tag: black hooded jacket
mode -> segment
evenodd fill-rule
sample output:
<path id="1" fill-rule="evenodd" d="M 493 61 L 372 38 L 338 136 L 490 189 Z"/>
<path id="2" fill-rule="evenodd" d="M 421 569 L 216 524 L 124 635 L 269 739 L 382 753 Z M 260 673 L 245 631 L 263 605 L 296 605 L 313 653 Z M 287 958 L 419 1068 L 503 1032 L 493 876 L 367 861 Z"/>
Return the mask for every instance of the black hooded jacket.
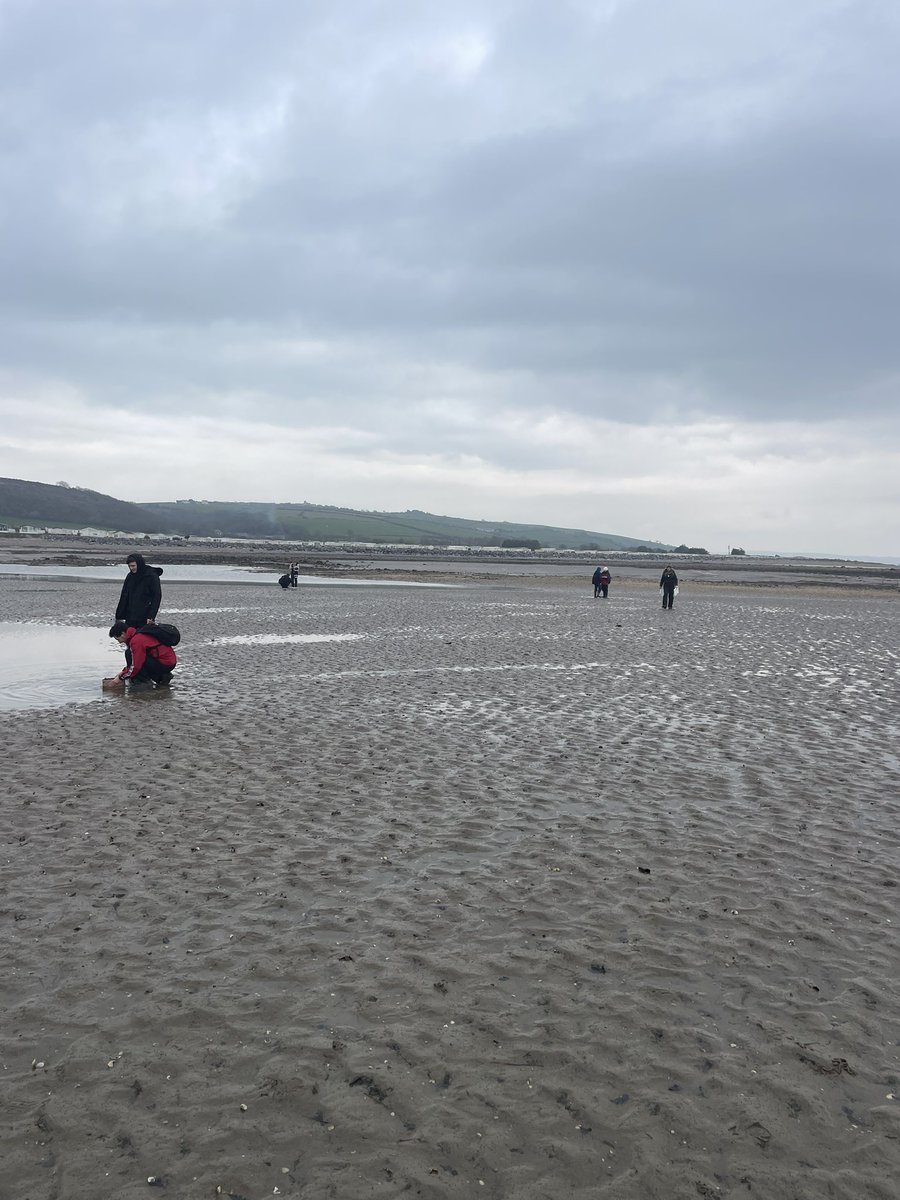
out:
<path id="1" fill-rule="evenodd" d="M 136 553 L 133 557 L 137 564 L 137 569 L 133 574 L 130 570 L 124 581 L 115 616 L 115 620 L 125 620 L 128 625 L 138 629 L 149 621 L 155 619 L 161 604 L 161 593 L 160 578 L 163 568 L 154 568 L 147 565 L 142 555 Z"/>
<path id="2" fill-rule="evenodd" d="M 663 573 L 660 580 L 660 588 L 666 591 L 673 591 L 678 584 L 678 579 L 677 575 L 673 569 L 667 568 Z"/>

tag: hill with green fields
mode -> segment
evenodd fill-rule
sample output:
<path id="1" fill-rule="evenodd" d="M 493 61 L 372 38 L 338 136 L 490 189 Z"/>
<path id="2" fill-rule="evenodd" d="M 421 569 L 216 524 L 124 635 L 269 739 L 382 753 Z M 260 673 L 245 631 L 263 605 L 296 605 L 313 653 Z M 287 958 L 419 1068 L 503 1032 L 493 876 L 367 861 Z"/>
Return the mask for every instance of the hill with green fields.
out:
<path id="1" fill-rule="evenodd" d="M 170 503 L 146 502 L 141 507 L 155 516 L 159 523 L 188 535 L 263 537 L 300 541 L 370 542 L 375 544 L 500 546 L 505 543 L 525 547 L 550 547 L 580 549 L 668 549 L 658 543 L 648 543 L 621 535 L 578 529 L 449 517 L 413 510 L 401 512 L 371 512 L 308 503 L 276 504 L 184 500 Z"/>
<path id="2" fill-rule="evenodd" d="M 591 550 L 667 550 L 671 547 L 610 533 L 560 527 L 442 516 L 411 509 L 404 512 L 367 511 L 308 503 L 258 503 L 185 500 L 134 504 L 83 488 L 0 477 L 0 529 L 14 532 L 25 528 L 73 530 L 91 528 L 99 531 L 230 538 L 275 539 L 298 542 L 358 542 L 378 544 L 449 546 L 454 545 Z"/>
<path id="3" fill-rule="evenodd" d="M 66 484 L 51 484 L 0 477 L 0 527 L 15 531 L 23 527 L 87 528 L 131 533 L 165 533 L 169 531 L 162 518 L 135 504 L 119 500 L 104 494 Z"/>

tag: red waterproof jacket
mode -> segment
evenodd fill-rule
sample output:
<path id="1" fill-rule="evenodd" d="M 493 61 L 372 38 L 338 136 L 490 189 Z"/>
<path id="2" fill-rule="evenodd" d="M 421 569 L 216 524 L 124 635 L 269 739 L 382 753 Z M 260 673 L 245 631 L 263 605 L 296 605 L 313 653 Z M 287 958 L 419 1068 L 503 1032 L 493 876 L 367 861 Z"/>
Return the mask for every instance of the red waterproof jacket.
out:
<path id="1" fill-rule="evenodd" d="M 120 676 L 123 680 L 136 676 L 143 667 L 148 654 L 166 668 L 174 668 L 177 664 L 177 660 L 174 650 L 148 634 L 138 633 L 132 626 L 125 630 L 124 636 L 132 654 L 132 666 L 125 668 Z"/>

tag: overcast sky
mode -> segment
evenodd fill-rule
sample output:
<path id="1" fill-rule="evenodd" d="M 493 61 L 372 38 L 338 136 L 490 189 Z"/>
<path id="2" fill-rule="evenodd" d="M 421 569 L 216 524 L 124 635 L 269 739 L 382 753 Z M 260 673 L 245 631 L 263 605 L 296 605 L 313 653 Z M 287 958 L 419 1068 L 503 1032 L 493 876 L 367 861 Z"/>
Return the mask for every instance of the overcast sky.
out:
<path id="1" fill-rule="evenodd" d="M 893 0 L 382 0 L 0 0 L 0 475 L 85 486 L 129 500 L 212 499 L 299 501 L 555 524 L 725 549 L 900 555 L 900 71 L 900 6 Z"/>

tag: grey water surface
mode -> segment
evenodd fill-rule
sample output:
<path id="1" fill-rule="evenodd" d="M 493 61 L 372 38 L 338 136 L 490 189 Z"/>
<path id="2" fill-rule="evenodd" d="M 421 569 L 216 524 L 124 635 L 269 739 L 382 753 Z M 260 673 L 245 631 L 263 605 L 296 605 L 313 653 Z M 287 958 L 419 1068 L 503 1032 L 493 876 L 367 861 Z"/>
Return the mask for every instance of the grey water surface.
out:
<path id="1" fill-rule="evenodd" d="M 4 621 L 0 623 L 0 711 L 55 707 L 62 704 L 85 703 L 102 699 L 101 680 L 120 671 L 125 662 L 120 646 L 109 638 L 107 628 L 10 622 Z"/>
<path id="2" fill-rule="evenodd" d="M 263 585 L 276 585 L 282 572 L 262 571 L 247 567 L 218 564 L 168 564 L 163 569 L 162 584 L 219 583 Z M 0 576 L 23 579 L 53 581 L 60 580 L 88 582 L 125 580 L 125 572 L 121 564 L 84 566 L 0 564 Z M 405 588 L 446 588 L 456 586 L 452 584 L 394 580 L 349 579 L 325 576 L 299 575 L 297 586 Z"/>

